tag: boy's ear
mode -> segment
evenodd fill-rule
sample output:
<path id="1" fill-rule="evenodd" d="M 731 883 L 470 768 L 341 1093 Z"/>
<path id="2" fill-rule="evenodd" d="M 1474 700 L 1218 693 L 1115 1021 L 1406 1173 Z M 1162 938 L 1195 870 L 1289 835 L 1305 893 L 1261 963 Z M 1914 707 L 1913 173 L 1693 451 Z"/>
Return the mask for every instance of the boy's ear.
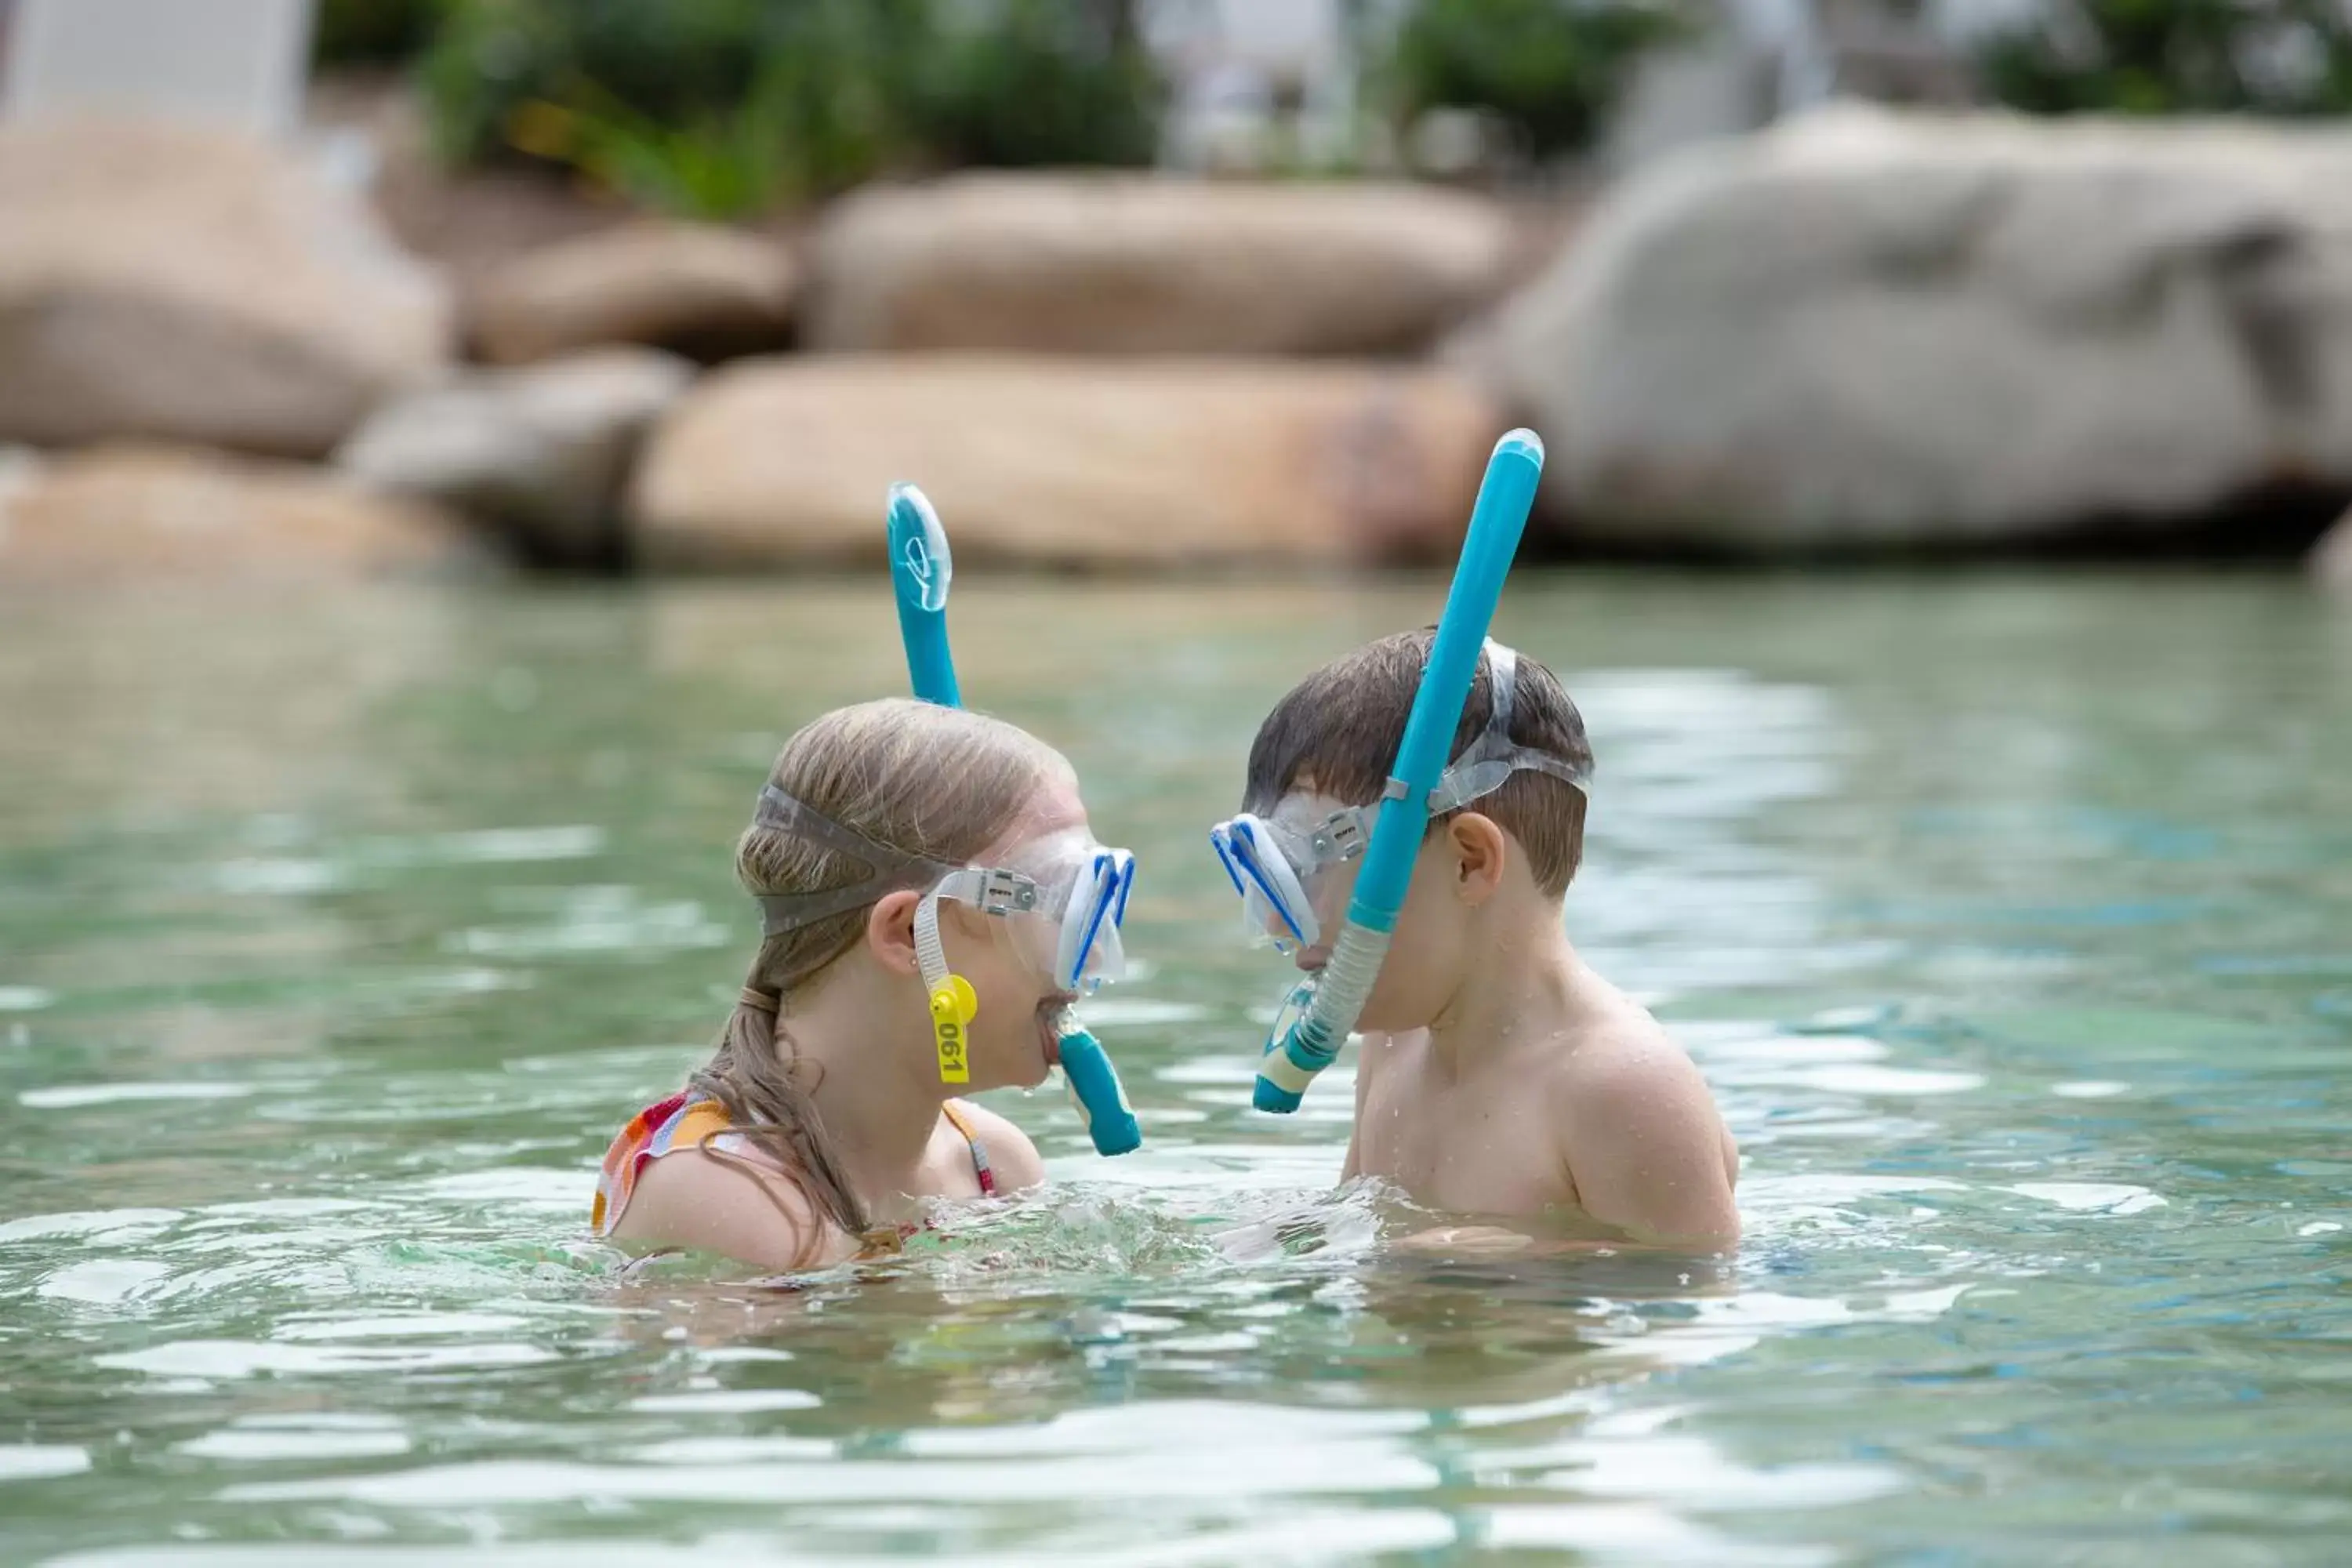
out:
<path id="1" fill-rule="evenodd" d="M 870 909 L 866 929 L 866 942 L 877 959 L 887 970 L 911 976 L 920 973 L 914 936 L 914 918 L 924 895 L 912 889 L 902 889 L 887 894 Z"/>
<path id="2" fill-rule="evenodd" d="M 1471 908 L 1486 902 L 1497 890 L 1511 850 L 1508 837 L 1492 818 L 1471 810 L 1458 814 L 1446 826 L 1456 861 L 1457 896 Z"/>

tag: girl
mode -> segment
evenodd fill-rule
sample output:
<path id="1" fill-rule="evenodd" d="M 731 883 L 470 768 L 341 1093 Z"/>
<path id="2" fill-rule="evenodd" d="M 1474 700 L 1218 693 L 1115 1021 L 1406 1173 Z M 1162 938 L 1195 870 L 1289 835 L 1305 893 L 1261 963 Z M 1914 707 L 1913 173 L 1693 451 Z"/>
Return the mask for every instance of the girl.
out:
<path id="1" fill-rule="evenodd" d="M 598 1234 L 626 1243 L 705 1249 L 774 1270 L 821 1267 L 895 1245 L 916 1229 L 925 1198 L 973 1198 L 1035 1184 L 1044 1173 L 1032 1142 L 1003 1118 L 950 1096 L 952 1089 L 1039 1084 L 1055 1062 L 1059 1019 L 1082 990 L 1115 976 L 1122 963 L 1118 931 L 1133 860 L 1094 843 L 1069 763 L 1014 726 L 966 710 L 890 699 L 839 710 L 814 721 L 786 742 L 736 855 L 737 877 L 763 910 L 763 940 L 717 1052 L 679 1093 L 645 1110 L 625 1127 L 606 1153 L 592 1218 Z"/>

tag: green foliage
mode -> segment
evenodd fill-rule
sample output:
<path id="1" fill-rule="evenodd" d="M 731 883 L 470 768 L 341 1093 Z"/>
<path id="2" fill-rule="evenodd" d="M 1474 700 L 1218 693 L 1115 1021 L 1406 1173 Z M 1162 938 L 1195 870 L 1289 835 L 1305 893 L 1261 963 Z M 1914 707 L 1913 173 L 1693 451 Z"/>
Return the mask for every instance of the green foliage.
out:
<path id="1" fill-rule="evenodd" d="M 430 42 L 449 6 L 449 0 L 319 0 L 315 7 L 311 54 L 314 64 L 329 66 L 389 66 L 404 64 L 422 51 Z"/>
<path id="2" fill-rule="evenodd" d="M 908 109 L 913 134 L 934 157 L 950 163 L 1011 166 L 1058 163 L 1141 164 L 1153 159 L 1166 89 L 1135 32 L 1131 5 L 1123 0 L 1002 0 L 976 17 L 943 27 L 913 58 Z"/>
<path id="3" fill-rule="evenodd" d="M 457 0 L 418 74 L 440 151 L 454 162 L 528 159 L 564 166 L 648 205 L 693 216 L 725 218 L 829 193 L 892 168 L 971 163 L 1138 163 L 1155 150 L 1161 89 L 1130 26 L 1131 0 Z"/>
<path id="4" fill-rule="evenodd" d="M 1642 54 L 1686 33 L 1685 22 L 1666 6 L 1640 0 L 1412 0 L 1400 25 L 1386 64 L 1387 95 L 1401 116 L 1408 119 L 1432 108 L 1486 110 L 1508 125 L 1528 152 L 1539 158 L 1590 146 Z"/>
<path id="5" fill-rule="evenodd" d="M 1979 69 L 1992 97 L 2024 110 L 2051 114 L 2093 111 L 2141 115 L 2238 112 L 2284 116 L 2333 115 L 2352 109 L 2352 26 L 2334 0 L 2072 0 L 2024 26 L 1996 37 L 1979 52 Z"/>

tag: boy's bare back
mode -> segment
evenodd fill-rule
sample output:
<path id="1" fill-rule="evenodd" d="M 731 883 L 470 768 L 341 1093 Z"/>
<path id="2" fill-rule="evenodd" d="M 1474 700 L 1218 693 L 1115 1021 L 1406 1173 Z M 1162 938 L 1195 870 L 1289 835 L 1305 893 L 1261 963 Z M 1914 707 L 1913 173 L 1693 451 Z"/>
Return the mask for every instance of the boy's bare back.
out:
<path id="1" fill-rule="evenodd" d="M 1705 1246 L 1735 1242 L 1740 1226 L 1732 1196 L 1738 1164 L 1736 1148 L 1695 1065 L 1649 1014 L 1572 957 L 1562 1006 L 1534 1009 L 1514 1019 L 1507 1036 L 1448 1060 L 1427 1029 L 1363 1037 L 1358 1068 L 1356 1124 L 1345 1173 L 1392 1181 L 1418 1202 L 1447 1211 L 1547 1220 L 1547 1229 L 1580 1236 Z"/>

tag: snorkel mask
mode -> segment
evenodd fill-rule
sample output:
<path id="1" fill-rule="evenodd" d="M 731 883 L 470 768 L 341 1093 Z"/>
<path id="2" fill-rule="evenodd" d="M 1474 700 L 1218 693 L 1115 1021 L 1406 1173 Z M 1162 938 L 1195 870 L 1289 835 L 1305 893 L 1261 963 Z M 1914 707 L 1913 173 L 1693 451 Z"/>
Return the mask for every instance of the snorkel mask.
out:
<path id="1" fill-rule="evenodd" d="M 999 927 L 1013 941 L 1030 944 L 1024 958 L 1057 990 L 1085 995 L 1124 971 L 1120 931 L 1135 872 L 1132 855 L 1094 845 L 1074 831 L 1064 842 L 1044 841 L 1009 858 L 1020 863 L 999 868 L 946 868 L 916 917 L 918 953 L 929 995 L 943 1081 L 965 1081 L 949 1075 L 951 1061 L 961 1067 L 965 1033 L 981 1003 L 968 982 L 949 972 L 938 932 L 937 900 L 952 898 L 1003 918 Z M 919 700 L 949 708 L 961 703 L 944 620 L 953 566 L 943 524 L 919 488 L 902 482 L 888 492 L 887 539 L 897 606 L 913 693 Z M 1110 1157 L 1139 1148 L 1141 1133 L 1115 1068 L 1097 1040 L 1066 1009 L 1058 1022 L 1057 1055 L 1066 1088 L 1098 1153 Z"/>
<path id="2" fill-rule="evenodd" d="M 948 966 L 940 932 L 939 907 L 942 900 L 963 903 L 988 916 L 1000 944 L 1033 975 L 1056 991 L 1084 995 L 1124 971 L 1119 931 L 1133 875 L 1133 858 L 1124 851 L 1104 848 L 1076 830 L 1048 836 L 1012 852 L 1002 866 L 959 866 L 898 851 L 876 843 L 771 784 L 762 788 L 754 823 L 866 864 L 868 876 L 846 887 L 809 893 L 761 895 L 763 936 L 772 937 L 871 904 L 893 890 L 924 889 L 915 921 L 918 960 L 931 1000 L 942 1082 L 970 1081 L 966 1030 L 979 1005 L 970 984 Z"/>
<path id="3" fill-rule="evenodd" d="M 1245 812 L 1210 829 L 1211 843 L 1242 901 L 1244 931 L 1252 941 L 1287 952 L 1317 946 L 1338 923 L 1337 892 L 1343 867 L 1361 857 L 1369 847 L 1380 807 L 1376 805 L 1345 807 L 1312 821 L 1298 820 L 1286 802 L 1264 817 Z M 1492 794 L 1520 770 L 1546 773 L 1581 791 L 1590 784 L 1586 771 L 1563 759 L 1511 742 L 1516 692 L 1517 652 L 1489 637 L 1483 644 L 1492 695 L 1488 724 L 1445 772 L 1428 798 L 1427 816 L 1435 819 Z"/>

